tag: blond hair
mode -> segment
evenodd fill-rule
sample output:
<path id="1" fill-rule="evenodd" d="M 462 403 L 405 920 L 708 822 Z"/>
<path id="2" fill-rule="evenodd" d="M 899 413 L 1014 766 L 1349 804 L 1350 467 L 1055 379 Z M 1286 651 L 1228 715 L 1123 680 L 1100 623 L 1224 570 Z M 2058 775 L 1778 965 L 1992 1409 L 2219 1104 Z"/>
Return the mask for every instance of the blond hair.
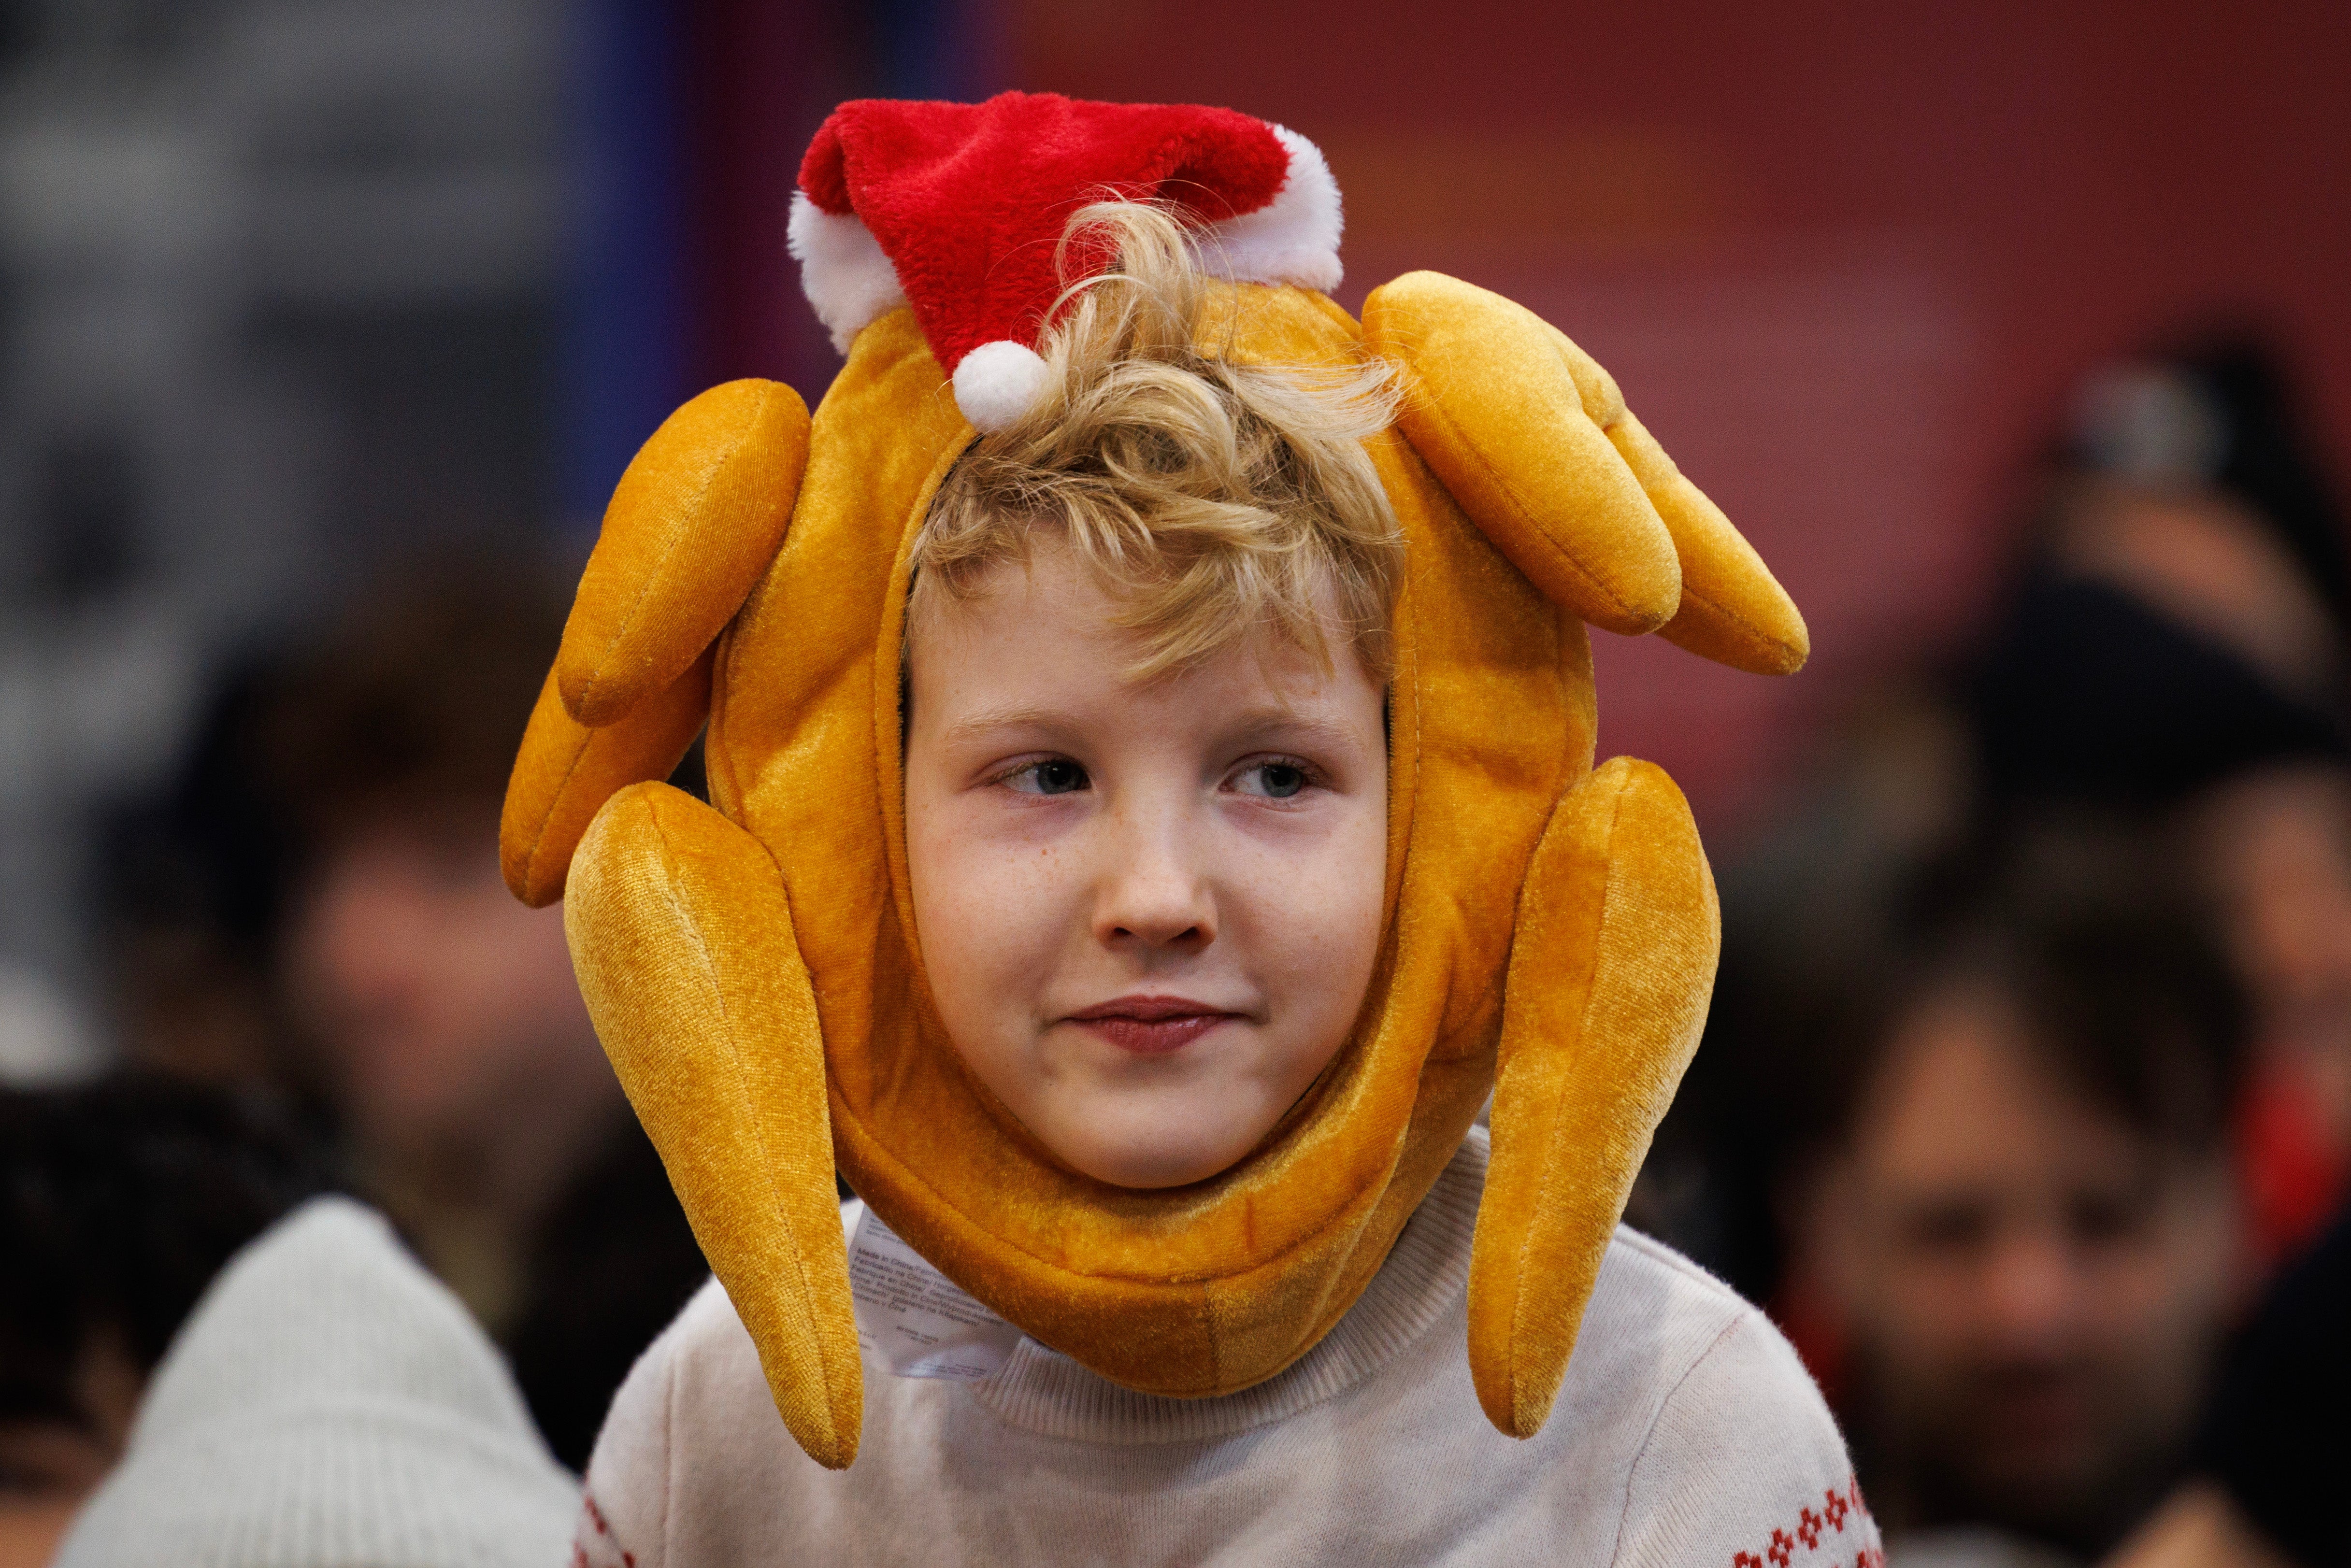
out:
<path id="1" fill-rule="evenodd" d="M 1393 375 L 1377 362 L 1312 370 L 1243 363 L 1203 347 L 1203 338 L 1231 340 L 1234 301 L 1201 267 L 1186 228 L 1170 211 L 1139 202 L 1102 202 L 1072 215 L 1058 256 L 1066 277 L 1073 251 L 1114 257 L 1110 267 L 1063 290 L 1039 348 L 1049 372 L 1037 402 L 1011 425 L 978 438 L 943 481 L 914 543 L 910 626 L 928 595 L 965 598 L 996 565 L 1023 560 L 1038 534 L 1071 548 L 1121 607 L 1116 622 L 1137 634 L 1142 653 L 1128 674 L 1141 680 L 1180 670 L 1263 631 L 1273 630 L 1331 666 L 1333 632 L 1383 683 L 1392 662 L 1391 622 L 1404 569 L 1402 532 L 1363 443 L 1394 417 Z"/>

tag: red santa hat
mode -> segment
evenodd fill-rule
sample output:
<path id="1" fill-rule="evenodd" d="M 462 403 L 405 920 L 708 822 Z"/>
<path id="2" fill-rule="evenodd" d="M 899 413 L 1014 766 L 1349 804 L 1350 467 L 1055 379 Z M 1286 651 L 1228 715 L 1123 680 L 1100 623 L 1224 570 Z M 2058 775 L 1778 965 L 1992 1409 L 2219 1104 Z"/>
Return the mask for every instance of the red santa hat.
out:
<path id="1" fill-rule="evenodd" d="M 978 105 L 864 99 L 841 104 L 820 128 L 802 163 L 789 224 L 790 250 L 801 265 L 803 287 L 841 352 L 863 326 L 903 303 L 910 305 L 967 419 L 982 431 L 1003 427 L 1030 405 L 1046 375 L 1034 346 L 1064 281 L 1056 274 L 1056 250 L 1068 217 L 1081 206 L 1109 196 L 1169 202 L 1196 225 L 1202 266 L 1233 280 L 1293 284 L 1327 292 L 1339 283 L 1340 194 L 1320 151 L 1295 131 L 1230 110 L 1196 106 L 1111 104 L 1009 91 Z"/>

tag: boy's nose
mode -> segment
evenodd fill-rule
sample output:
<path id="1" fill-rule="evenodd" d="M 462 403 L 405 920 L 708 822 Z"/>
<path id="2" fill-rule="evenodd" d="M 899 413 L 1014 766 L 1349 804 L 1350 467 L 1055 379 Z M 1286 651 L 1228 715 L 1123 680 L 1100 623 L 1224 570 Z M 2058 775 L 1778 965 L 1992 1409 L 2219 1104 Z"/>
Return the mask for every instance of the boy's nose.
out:
<path id="1" fill-rule="evenodd" d="M 1119 834 L 1110 848 L 1093 920 L 1095 938 L 1107 946 L 1199 950 L 1216 941 L 1217 914 L 1207 882 L 1181 852 L 1180 831 L 1168 824 L 1155 824 L 1145 830 Z"/>

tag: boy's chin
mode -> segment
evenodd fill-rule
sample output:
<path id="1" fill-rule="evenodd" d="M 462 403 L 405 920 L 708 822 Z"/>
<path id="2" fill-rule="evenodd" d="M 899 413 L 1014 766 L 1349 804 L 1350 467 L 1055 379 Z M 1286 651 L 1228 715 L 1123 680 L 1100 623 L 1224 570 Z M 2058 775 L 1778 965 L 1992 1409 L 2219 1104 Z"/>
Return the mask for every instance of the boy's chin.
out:
<path id="1" fill-rule="evenodd" d="M 1052 1153 L 1073 1170 L 1107 1185 L 1135 1191 L 1159 1191 L 1193 1185 L 1219 1176 L 1239 1163 L 1256 1143 L 1209 1142 L 1165 1136 L 1121 1138 L 1113 1126 L 1098 1124 L 1082 1135 L 1046 1140 Z"/>

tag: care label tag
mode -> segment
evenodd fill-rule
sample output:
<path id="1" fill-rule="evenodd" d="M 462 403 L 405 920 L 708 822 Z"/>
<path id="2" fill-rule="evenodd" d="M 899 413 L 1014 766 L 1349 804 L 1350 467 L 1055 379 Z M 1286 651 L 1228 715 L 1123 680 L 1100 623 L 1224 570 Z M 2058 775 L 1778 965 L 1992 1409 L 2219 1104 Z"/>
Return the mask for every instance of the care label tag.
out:
<path id="1" fill-rule="evenodd" d="M 976 1382 L 991 1375 L 1007 1361 L 1021 1338 L 1021 1331 L 988 1310 L 935 1269 L 866 1207 L 850 1240 L 848 1262 L 860 1344 L 897 1376 Z"/>

